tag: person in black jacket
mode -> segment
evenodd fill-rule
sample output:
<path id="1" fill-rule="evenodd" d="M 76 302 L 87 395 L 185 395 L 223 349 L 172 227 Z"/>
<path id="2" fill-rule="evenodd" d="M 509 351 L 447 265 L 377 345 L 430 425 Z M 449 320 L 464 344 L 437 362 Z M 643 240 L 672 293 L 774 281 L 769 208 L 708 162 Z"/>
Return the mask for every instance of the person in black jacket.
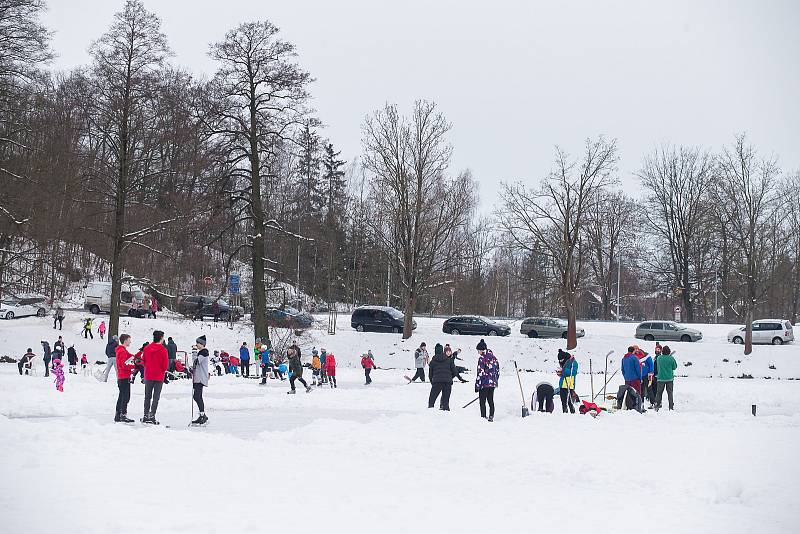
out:
<path id="1" fill-rule="evenodd" d="M 429 377 L 431 384 L 431 391 L 429 397 L 428 407 L 432 409 L 440 393 L 442 394 L 440 405 L 441 410 L 449 411 L 449 401 L 453 382 L 453 378 L 457 373 L 455 366 L 454 359 L 445 356 L 442 345 L 437 343 L 435 346 L 434 355 L 429 364 Z"/>
<path id="2" fill-rule="evenodd" d="M 177 346 L 172 337 L 168 337 L 166 346 L 168 354 L 169 366 L 168 370 L 172 373 L 174 373 L 176 369 L 176 364 Z"/>
<path id="3" fill-rule="evenodd" d="M 50 373 L 51 353 L 49 342 L 45 341 L 41 341 L 43 349 L 43 358 L 45 370 L 45 377 L 48 377 Z"/>
<path id="4" fill-rule="evenodd" d="M 67 351 L 67 357 L 69 365 L 68 373 L 77 374 L 77 367 L 78 359 L 77 352 L 72 344 Z"/>

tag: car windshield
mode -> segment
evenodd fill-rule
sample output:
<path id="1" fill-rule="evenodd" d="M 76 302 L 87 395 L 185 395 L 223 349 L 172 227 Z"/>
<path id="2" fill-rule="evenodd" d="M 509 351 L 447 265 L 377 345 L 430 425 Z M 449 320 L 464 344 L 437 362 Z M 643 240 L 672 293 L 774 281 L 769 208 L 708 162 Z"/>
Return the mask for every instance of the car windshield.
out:
<path id="1" fill-rule="evenodd" d="M 558 325 L 562 327 L 566 327 L 568 325 L 567 321 L 562 319 L 558 319 L 557 321 Z"/>
<path id="2" fill-rule="evenodd" d="M 478 319 L 486 323 L 493 323 L 494 321 L 484 316 L 478 316 Z"/>
<path id="3" fill-rule="evenodd" d="M 390 316 L 396 319 L 404 319 L 404 314 L 401 312 L 395 309 L 388 309 L 387 312 Z"/>
<path id="4" fill-rule="evenodd" d="M 284 310 L 285 312 L 291 315 L 296 315 L 300 314 L 299 310 L 298 310 L 295 308 L 288 306 L 284 308 Z"/>

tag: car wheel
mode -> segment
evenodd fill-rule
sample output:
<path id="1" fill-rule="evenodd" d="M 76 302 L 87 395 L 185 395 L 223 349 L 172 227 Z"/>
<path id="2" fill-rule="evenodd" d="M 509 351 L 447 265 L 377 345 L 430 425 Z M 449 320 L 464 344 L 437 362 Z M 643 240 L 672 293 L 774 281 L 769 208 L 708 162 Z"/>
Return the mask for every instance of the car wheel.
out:
<path id="1" fill-rule="evenodd" d="M 10 320 L 14 318 L 15 316 L 13 312 L 10 311 L 6 313 L 5 318 L 5 319 Z"/>
<path id="2" fill-rule="evenodd" d="M 775 337 L 774 339 L 773 337 L 772 344 L 775 345 L 782 345 L 783 343 L 783 339 L 779 337 Z"/>
<path id="3" fill-rule="evenodd" d="M 686 334 L 685 334 L 681 336 L 680 341 L 685 342 L 691 342 L 692 340 L 690 336 Z"/>
<path id="4" fill-rule="evenodd" d="M 92 305 L 90 308 L 90 312 L 95 315 L 99 314 L 100 312 L 99 306 L 95 305 Z"/>
<path id="5" fill-rule="evenodd" d="M 360 324 L 356 326 L 356 330 L 359 332 L 364 332 L 364 326 Z"/>
<path id="6" fill-rule="evenodd" d="M 37 316 L 40 317 L 44 317 L 46 314 L 46 310 L 43 308 L 39 308 L 37 311 Z"/>
<path id="7" fill-rule="evenodd" d="M 534 330 L 532 330 L 528 333 L 528 337 L 531 338 L 536 338 L 538 337 L 538 333 Z"/>
<path id="8" fill-rule="evenodd" d="M 489 330 L 487 334 L 489 335 L 487 336 L 496 336 L 497 334 L 498 333 L 494 330 Z"/>
<path id="9" fill-rule="evenodd" d="M 450 331 L 451 335 L 459 335 L 460 333 L 458 329 L 453 329 Z"/>
<path id="10" fill-rule="evenodd" d="M 563 332 L 561 336 L 563 340 L 568 338 L 568 332 Z"/>
<path id="11" fill-rule="evenodd" d="M 654 341 L 654 336 L 649 334 L 644 336 L 644 340 L 649 341 Z"/>
<path id="12" fill-rule="evenodd" d="M 739 345 L 741 345 L 745 342 L 744 341 L 741 337 L 737 336 L 733 338 L 733 343 Z"/>

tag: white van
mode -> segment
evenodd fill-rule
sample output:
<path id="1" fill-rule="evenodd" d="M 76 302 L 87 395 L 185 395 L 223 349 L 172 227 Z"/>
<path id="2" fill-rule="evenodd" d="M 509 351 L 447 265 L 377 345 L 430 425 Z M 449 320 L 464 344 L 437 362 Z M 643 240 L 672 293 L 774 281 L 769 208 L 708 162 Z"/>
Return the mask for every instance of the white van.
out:
<path id="1" fill-rule="evenodd" d="M 766 344 L 781 345 L 785 343 L 790 343 L 794 341 L 793 327 L 789 320 L 783 319 L 763 319 L 752 322 L 752 342 L 755 344 Z M 745 327 L 741 326 L 733 330 L 728 333 L 728 341 L 735 344 L 743 344 L 745 336 Z"/>
<path id="2" fill-rule="evenodd" d="M 93 314 L 98 314 L 102 312 L 109 313 L 111 306 L 111 288 L 112 282 L 89 282 L 86 288 L 84 309 L 88 310 Z M 128 315 L 132 305 L 134 297 L 139 305 L 142 303 L 146 296 L 138 287 L 127 284 L 123 284 L 120 296 L 120 315 Z"/>

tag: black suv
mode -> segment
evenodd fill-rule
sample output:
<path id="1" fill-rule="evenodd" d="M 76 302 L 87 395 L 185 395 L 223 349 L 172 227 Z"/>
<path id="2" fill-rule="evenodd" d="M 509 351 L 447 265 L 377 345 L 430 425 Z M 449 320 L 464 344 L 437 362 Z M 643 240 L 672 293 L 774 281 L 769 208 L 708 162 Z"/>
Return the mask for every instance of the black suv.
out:
<path id="1" fill-rule="evenodd" d="M 193 295 L 184 295 L 177 301 L 178 312 L 187 316 L 201 318 L 204 316 L 214 316 L 215 306 L 214 307 L 215 299 L 207 296 Z M 229 314 L 233 320 L 239 320 L 243 315 L 243 308 L 236 306 L 229 306 L 226 301 L 220 299 L 216 301 L 218 305 L 218 317 L 222 320 L 228 320 Z"/>
<path id="2" fill-rule="evenodd" d="M 443 332 L 455 335 L 463 334 L 484 335 L 493 336 L 497 335 L 504 336 L 510 335 L 511 331 L 509 326 L 481 316 L 456 316 L 448 319 L 444 322 L 442 328 Z"/>
<path id="3" fill-rule="evenodd" d="M 398 310 L 392 307 L 378 306 L 361 306 L 354 310 L 351 317 L 351 327 L 360 332 L 369 331 L 399 333 L 403 331 L 404 323 L 404 314 Z M 416 329 L 416 321 L 412 321 L 412 329 Z"/>

